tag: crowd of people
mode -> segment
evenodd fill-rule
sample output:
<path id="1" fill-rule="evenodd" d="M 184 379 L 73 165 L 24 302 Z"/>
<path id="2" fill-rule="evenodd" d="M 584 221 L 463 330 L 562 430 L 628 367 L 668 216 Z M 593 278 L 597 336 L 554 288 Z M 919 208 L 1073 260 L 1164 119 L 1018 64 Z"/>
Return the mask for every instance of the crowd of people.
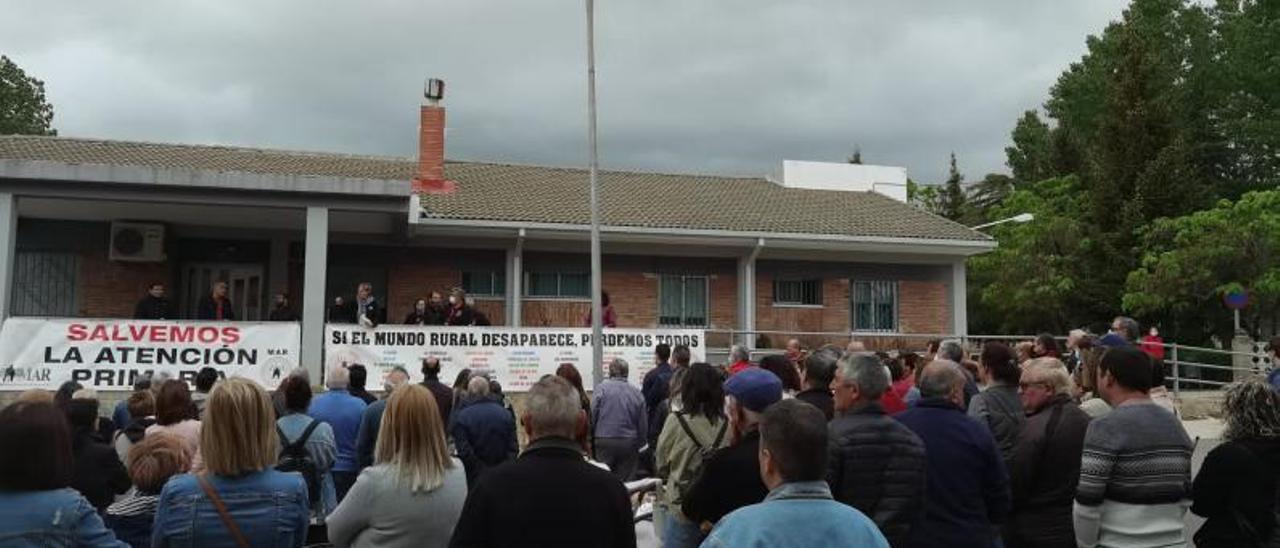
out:
<path id="1" fill-rule="evenodd" d="M 483 326 L 492 325 L 485 313 L 474 308 L 474 302 L 461 287 L 455 287 L 448 291 L 447 301 L 442 291 L 431 291 L 428 298 L 417 299 L 402 323 L 406 325 Z M 326 313 L 326 321 L 333 323 L 346 323 L 374 327 L 388 322 L 386 309 L 373 294 L 373 285 L 369 282 L 360 282 L 353 297 L 335 296 Z M 233 321 L 238 320 L 227 282 L 219 280 L 212 284 L 209 292 L 200 299 L 190 319 L 205 321 Z M 161 281 L 149 285 L 147 292 L 135 305 L 134 319 L 149 320 L 171 320 L 182 319 L 173 303 L 167 297 L 166 285 Z M 278 293 L 273 296 L 272 305 L 265 318 L 269 321 L 298 321 L 300 316 L 285 293 Z M 607 327 L 616 327 L 616 316 L 605 293 L 604 320 Z M 589 326 L 590 314 L 584 320 Z"/>
<path id="2" fill-rule="evenodd" d="M 194 390 L 172 378 L 141 379 L 109 417 L 101 417 L 96 393 L 69 382 L 55 393 L 30 390 L 0 414 L 0 544 L 115 546 L 227 545 L 446 546 L 635 546 L 634 504 L 624 483 L 651 476 L 662 480 L 654 501 L 654 529 L 663 546 L 1065 547 L 1070 546 L 1265 546 L 1276 541 L 1276 487 L 1280 466 L 1280 393 L 1262 379 L 1235 383 L 1224 391 L 1224 443 L 1210 452 L 1193 483 L 1191 473 L 1192 442 L 1163 394 L 1163 370 L 1150 340 L 1139 340 L 1136 321 L 1119 317 L 1105 336 L 1072 331 L 1063 350 L 1052 336 L 1011 346 L 990 341 L 971 354 L 959 341 L 934 341 L 925 354 L 870 352 L 859 342 L 807 351 L 792 340 L 785 351 L 754 361 L 745 348 L 734 347 L 726 364 L 692 363 L 690 348 L 660 344 L 639 388 L 627 382 L 630 364 L 619 358 L 607 363 L 608 378 L 588 394 L 576 366 L 567 363 L 532 385 L 518 413 L 495 380 L 463 370 L 450 386 L 441 381 L 439 359 L 424 359 L 420 385 L 398 368 L 386 375 L 380 397 L 367 391 L 364 366 L 338 366 L 326 372 L 323 391 L 315 395 L 306 370 L 293 371 L 272 394 L 251 381 L 201 370 Z M 1208 519 L 1191 540 L 1183 534 L 1187 509 Z M 368 315 L 372 301 L 354 313 Z"/>

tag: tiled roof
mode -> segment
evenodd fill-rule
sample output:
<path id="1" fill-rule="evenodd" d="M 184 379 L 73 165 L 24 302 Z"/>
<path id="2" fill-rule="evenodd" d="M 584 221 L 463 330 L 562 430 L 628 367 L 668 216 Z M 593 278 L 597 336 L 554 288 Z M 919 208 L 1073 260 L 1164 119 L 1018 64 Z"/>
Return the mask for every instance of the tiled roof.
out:
<path id="1" fill-rule="evenodd" d="M 949 240 L 989 242 L 988 236 L 877 193 L 785 188 L 766 179 L 601 171 L 602 223 L 612 226 Z M 0 160 L 7 159 L 274 174 L 372 179 L 409 180 L 416 174 L 417 162 L 413 159 L 216 146 L 162 144 L 52 137 L 0 136 Z M 456 190 L 449 194 L 425 194 L 420 199 L 427 218 L 567 224 L 589 224 L 587 170 L 469 162 L 446 162 L 446 178 L 456 183 Z"/>
<path id="2" fill-rule="evenodd" d="M 270 174 L 401 180 L 410 180 L 417 168 L 416 162 L 401 158 L 347 155 L 330 153 L 300 152 L 221 146 L 167 144 L 57 137 L 0 136 L 0 159 L 38 160 L 76 164 L 98 164 Z"/>

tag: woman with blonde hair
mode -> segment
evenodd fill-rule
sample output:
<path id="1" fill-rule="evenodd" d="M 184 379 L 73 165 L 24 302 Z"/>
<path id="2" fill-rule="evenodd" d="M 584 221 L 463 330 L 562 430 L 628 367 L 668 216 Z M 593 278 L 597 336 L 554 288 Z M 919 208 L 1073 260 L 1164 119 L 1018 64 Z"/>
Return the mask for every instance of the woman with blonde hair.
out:
<path id="1" fill-rule="evenodd" d="M 207 400 L 200 437 L 200 445 L 204 460 L 204 471 L 172 478 L 161 491 L 154 525 L 153 546 L 301 546 L 306 538 L 309 516 L 307 487 L 300 474 L 279 472 L 274 469 L 280 449 L 272 403 L 265 390 L 252 380 L 232 377 L 215 385 Z"/>
<path id="2" fill-rule="evenodd" d="M 362 472 L 348 494 L 326 520 L 330 541 L 337 546 L 373 546 L 386 547 L 447 546 L 462 510 L 467 494 L 465 471 L 460 461 L 450 457 L 442 423 L 435 399 L 428 389 L 420 385 L 407 385 L 395 390 L 389 399 L 380 427 L 375 450 L 375 465 Z"/>

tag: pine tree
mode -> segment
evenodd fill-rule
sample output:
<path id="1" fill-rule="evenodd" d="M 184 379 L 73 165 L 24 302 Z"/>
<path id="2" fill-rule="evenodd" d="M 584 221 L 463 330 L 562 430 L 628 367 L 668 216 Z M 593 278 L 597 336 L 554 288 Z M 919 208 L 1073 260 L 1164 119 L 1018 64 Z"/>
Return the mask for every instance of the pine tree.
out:
<path id="1" fill-rule="evenodd" d="M 950 167 L 949 176 L 942 189 L 940 199 L 940 213 L 949 219 L 959 221 L 963 216 L 965 212 L 966 195 L 963 186 L 963 175 L 959 172 L 955 153 L 953 151 L 950 156 Z"/>

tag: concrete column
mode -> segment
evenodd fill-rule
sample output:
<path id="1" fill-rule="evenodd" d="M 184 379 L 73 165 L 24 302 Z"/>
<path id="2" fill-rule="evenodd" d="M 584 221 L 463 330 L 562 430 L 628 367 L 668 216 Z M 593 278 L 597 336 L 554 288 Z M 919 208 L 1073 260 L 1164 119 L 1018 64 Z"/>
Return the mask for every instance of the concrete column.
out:
<path id="1" fill-rule="evenodd" d="M 17 198 L 11 193 L 0 193 L 0 321 L 9 317 L 12 304 L 14 277 L 14 266 L 16 251 L 16 240 L 18 213 L 17 208 Z"/>
<path id="2" fill-rule="evenodd" d="M 750 332 L 756 330 L 756 262 L 760 251 L 764 245 L 764 239 L 760 238 L 751 254 L 738 258 L 737 271 L 738 292 L 737 321 L 738 330 L 748 332 L 735 340 L 730 341 L 730 344 L 744 344 L 749 349 L 755 349 L 756 335 Z"/>
<path id="3" fill-rule="evenodd" d="M 270 252 L 268 269 L 269 273 L 268 286 L 269 290 L 268 311 L 274 304 L 274 295 L 278 293 L 287 293 L 288 287 L 288 254 L 290 239 L 286 234 L 275 234 L 270 241 Z M 292 307 L 297 308 L 300 295 L 289 295 Z"/>
<path id="4" fill-rule="evenodd" d="M 507 282 L 505 292 L 506 326 L 520 327 L 522 320 L 522 293 L 523 271 L 523 242 L 525 233 L 524 229 L 520 229 L 515 245 L 506 251 L 506 270 L 505 274 Z"/>
<path id="5" fill-rule="evenodd" d="M 953 333 L 960 338 L 968 336 L 967 327 L 967 292 L 966 263 L 963 259 L 952 264 L 951 301 L 952 307 Z"/>
<path id="6" fill-rule="evenodd" d="M 325 207 L 308 207 L 306 218 L 305 250 L 304 261 L 304 293 L 302 301 L 302 330 L 301 363 L 310 373 L 313 383 L 318 383 L 322 380 L 323 360 L 323 342 L 326 305 L 325 292 L 326 282 L 329 221 L 329 210 Z"/>

